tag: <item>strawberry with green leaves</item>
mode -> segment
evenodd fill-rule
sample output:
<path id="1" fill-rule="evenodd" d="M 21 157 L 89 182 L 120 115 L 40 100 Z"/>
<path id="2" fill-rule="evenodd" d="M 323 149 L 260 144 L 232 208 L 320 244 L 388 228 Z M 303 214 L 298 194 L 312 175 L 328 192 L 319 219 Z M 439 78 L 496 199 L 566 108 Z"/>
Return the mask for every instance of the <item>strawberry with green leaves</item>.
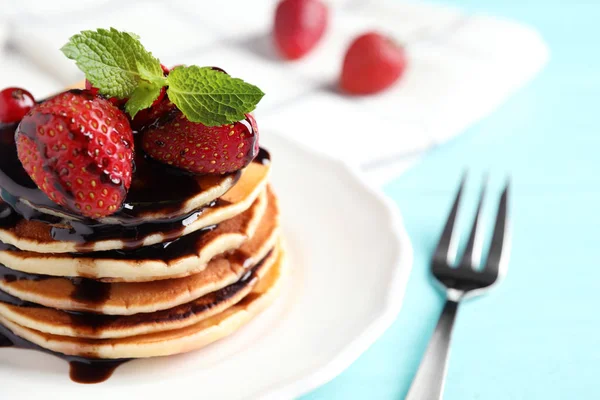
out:
<path id="1" fill-rule="evenodd" d="M 245 167 L 258 152 L 256 129 L 246 129 L 243 121 L 264 95 L 260 89 L 239 79 L 231 77 L 218 68 L 191 66 L 176 66 L 166 74 L 164 68 L 154 56 L 143 48 L 135 36 L 112 29 L 108 30 L 100 29 L 96 31 L 85 31 L 72 37 L 62 50 L 67 57 L 73 59 L 86 74 L 87 81 L 102 95 L 113 98 L 127 98 L 124 108 L 131 117 L 133 129 L 145 131 L 142 141 L 144 149 L 149 156 L 159 161 L 195 173 L 223 173 Z M 172 144 L 192 141 L 195 147 L 215 149 L 210 158 L 187 159 L 194 155 L 188 154 L 182 162 L 175 162 L 172 152 L 157 150 L 155 136 L 161 136 L 158 142 Z M 162 116 L 176 110 L 180 110 L 178 121 L 171 124 L 169 129 L 154 126 Z M 238 158 L 239 153 L 223 155 L 231 150 L 224 150 L 235 144 L 251 151 Z M 235 131 L 234 139 L 219 132 Z M 215 167 L 211 162 L 227 162 L 225 166 Z M 213 156 L 217 150 L 223 159 Z M 185 125 L 185 130 L 172 124 Z M 237 161 L 227 161 L 230 155 Z M 161 96 L 166 86 L 166 96 Z"/>
<path id="2" fill-rule="evenodd" d="M 62 50 L 67 57 L 74 60 L 79 68 L 86 74 L 86 78 L 101 95 L 127 100 L 125 110 L 133 119 L 139 111 L 150 107 L 159 97 L 163 87 L 167 87 L 167 98 L 192 122 L 198 122 L 208 126 L 220 126 L 245 119 L 245 114 L 253 111 L 264 94 L 259 88 L 209 67 L 187 66 L 176 66 L 166 77 L 159 61 L 140 44 L 138 36 L 112 28 L 93 31 L 84 31 L 72 37 Z"/>
<path id="3" fill-rule="evenodd" d="M 110 28 L 82 32 L 72 37 L 62 50 L 85 74 L 90 90 L 66 92 L 32 108 L 19 125 L 16 135 L 18 155 L 24 168 L 39 188 L 57 203 L 71 210 L 92 218 L 104 217 L 120 210 L 132 181 L 134 144 L 131 126 L 141 130 L 143 148 L 156 160 L 196 173 L 225 173 L 245 167 L 258 152 L 258 138 L 255 121 L 246 115 L 253 110 L 264 94 L 259 88 L 210 67 L 178 66 L 167 72 L 157 59 L 142 46 L 137 36 Z M 164 143 L 167 151 L 158 151 L 159 143 Z M 114 105 L 122 105 L 124 112 Z"/>

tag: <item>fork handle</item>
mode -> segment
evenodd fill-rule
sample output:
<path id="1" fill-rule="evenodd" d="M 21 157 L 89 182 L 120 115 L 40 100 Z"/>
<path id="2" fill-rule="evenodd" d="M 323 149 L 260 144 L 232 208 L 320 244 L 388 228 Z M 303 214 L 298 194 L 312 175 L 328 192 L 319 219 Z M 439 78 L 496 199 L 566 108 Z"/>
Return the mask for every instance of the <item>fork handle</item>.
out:
<path id="1" fill-rule="evenodd" d="M 446 376 L 452 330 L 457 312 L 459 303 L 452 300 L 447 300 L 440 316 L 434 332 L 405 400 L 438 400 L 442 399 L 444 385 Z"/>

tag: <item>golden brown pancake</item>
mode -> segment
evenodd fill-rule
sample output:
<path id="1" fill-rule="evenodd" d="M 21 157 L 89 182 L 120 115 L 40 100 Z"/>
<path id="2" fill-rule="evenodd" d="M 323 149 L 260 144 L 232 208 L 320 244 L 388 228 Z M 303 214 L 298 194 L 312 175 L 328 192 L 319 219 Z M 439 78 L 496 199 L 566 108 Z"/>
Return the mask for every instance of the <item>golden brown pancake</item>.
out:
<path id="1" fill-rule="evenodd" d="M 56 276 L 85 277 L 107 281 L 140 282 L 186 276 L 201 271 L 214 256 L 239 248 L 249 237 L 253 236 L 265 212 L 269 198 L 275 199 L 274 195 L 263 192 L 249 209 L 234 217 L 221 223 L 215 228 L 209 231 L 198 231 L 184 237 L 166 247 L 159 245 L 152 249 L 142 249 L 136 252 L 108 252 L 88 253 L 74 256 L 70 254 L 45 254 L 30 252 L 5 250 L 0 252 L 0 263 L 11 269 L 28 273 Z"/>
<path id="2" fill-rule="evenodd" d="M 129 358 L 140 358 L 171 355 L 190 351 L 201 348 L 234 332 L 249 321 L 273 302 L 280 288 L 286 269 L 284 257 L 284 251 L 280 249 L 279 258 L 249 294 L 236 304 L 219 313 L 192 325 L 183 328 L 130 337 L 110 339 L 93 339 L 79 338 L 49 334 L 22 326 L 0 315 L 0 322 L 15 334 L 44 348 L 64 354 L 106 359 Z"/>
<path id="3" fill-rule="evenodd" d="M 18 249 L 41 253 L 60 253 L 101 251 L 143 247 L 166 242 L 227 220 L 248 209 L 267 184 L 270 167 L 259 163 L 252 163 L 244 169 L 238 182 L 220 198 L 220 202 L 215 206 L 205 208 L 183 220 L 174 227 L 166 229 L 167 225 L 157 224 L 155 230 L 141 232 L 136 238 L 125 238 L 117 232 L 114 237 L 95 240 L 88 240 L 83 243 L 52 238 L 52 226 L 44 222 L 22 219 L 13 227 L 0 227 L 0 242 L 14 246 Z"/>
<path id="4" fill-rule="evenodd" d="M 109 316 L 86 313 L 79 313 L 75 314 L 47 307 L 30 307 L 10 305 L 0 302 L 0 315 L 22 326 L 43 332 L 58 335 L 86 338 L 120 338 L 146 334 L 186 327 L 223 311 L 243 299 L 267 272 L 278 257 L 278 249 L 274 248 L 267 256 L 256 265 L 249 268 L 240 280 L 219 290 L 209 293 L 190 302 L 161 311 L 123 316 Z"/>
<path id="5" fill-rule="evenodd" d="M 74 311 L 90 311 L 113 315 L 127 315 L 152 312 L 171 308 L 191 301 L 208 293 L 218 290 L 239 280 L 247 270 L 248 265 L 253 265 L 266 256 L 275 245 L 279 229 L 279 213 L 277 199 L 269 189 L 269 201 L 266 210 L 254 235 L 236 251 L 213 258 L 202 272 L 181 278 L 139 283 L 92 283 L 91 287 L 75 283 L 69 278 L 52 278 L 37 280 L 26 279 L 18 280 L 4 279 L 0 281 L 0 289 L 9 294 L 24 301 L 30 302 L 53 308 Z"/>

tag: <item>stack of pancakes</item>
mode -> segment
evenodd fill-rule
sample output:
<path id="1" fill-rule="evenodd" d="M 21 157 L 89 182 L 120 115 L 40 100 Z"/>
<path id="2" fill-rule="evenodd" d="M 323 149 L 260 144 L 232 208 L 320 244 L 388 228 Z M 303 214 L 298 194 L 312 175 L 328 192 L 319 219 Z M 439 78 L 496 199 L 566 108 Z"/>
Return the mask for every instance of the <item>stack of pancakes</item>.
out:
<path id="1" fill-rule="evenodd" d="M 49 202 L 15 164 L 0 160 L 0 266 L 0 324 L 17 336 L 48 350 L 68 355 L 105 359 L 134 358 L 169 355 L 197 349 L 232 333 L 271 303 L 277 292 L 284 271 L 283 254 L 279 237 L 279 213 L 277 199 L 268 182 L 270 161 L 266 152 L 262 150 L 258 158 L 243 170 L 231 175 L 195 177 L 170 171 L 145 159 L 136 160 L 137 168 L 131 188 L 122 210 L 117 214 L 98 220 L 89 220 L 72 214 Z"/>

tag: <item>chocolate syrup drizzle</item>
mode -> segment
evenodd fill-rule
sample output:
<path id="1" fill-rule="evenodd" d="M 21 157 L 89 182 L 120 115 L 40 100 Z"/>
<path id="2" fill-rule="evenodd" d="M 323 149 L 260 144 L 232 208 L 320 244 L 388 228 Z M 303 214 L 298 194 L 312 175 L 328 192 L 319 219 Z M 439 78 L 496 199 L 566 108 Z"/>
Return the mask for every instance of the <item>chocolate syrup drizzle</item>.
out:
<path id="1" fill-rule="evenodd" d="M 52 239 L 70 241 L 80 244 L 77 249 L 86 253 L 86 257 L 133 259 L 174 259 L 193 251 L 191 243 L 214 228 L 210 227 L 180 238 L 182 230 L 201 215 L 206 208 L 225 205 L 222 200 L 218 200 L 200 209 L 182 216 L 177 214 L 181 200 L 211 187 L 211 179 L 207 178 L 208 186 L 202 188 L 197 177 L 153 161 L 140 152 L 135 155 L 134 166 L 135 172 L 131 187 L 121 210 L 108 218 L 101 220 L 85 218 L 54 203 L 39 189 L 26 173 L 18 159 L 14 137 L 18 124 L 0 124 L 0 227 L 13 227 L 23 219 L 37 221 L 52 225 L 51 233 Z M 18 336 L 0 323 L 0 347 L 12 347 L 38 350 L 56 356 L 69 362 L 71 380 L 81 383 L 98 383 L 108 379 L 116 368 L 129 359 L 110 360 L 66 355 L 46 349 Z M 88 278 L 70 277 L 76 288 L 70 296 L 79 302 L 102 305 L 110 296 L 110 284 Z M 96 329 L 114 321 L 120 317 L 90 313 L 69 312 L 74 323 L 82 324 Z M 214 293 L 215 302 L 226 300 L 244 287 L 249 279 L 257 279 L 256 272 L 264 260 L 250 270 L 237 282 Z M 126 249 L 91 253 L 85 242 L 124 237 L 130 241 Z M 17 280 L 40 280 L 57 278 L 52 276 L 19 272 L 0 265 L 0 279 L 10 282 Z M 165 243 L 140 248 L 144 236 L 157 231 L 168 232 Z M 0 302 L 26 307 L 40 307 L 40 305 L 25 301 L 0 290 Z M 253 161 L 265 165 L 271 162 L 269 153 L 261 148 L 257 156 Z M 156 211 L 160 211 L 164 218 L 147 222 L 145 217 Z M 0 242 L 0 250 L 20 251 L 13 246 Z M 32 135 L 33 126 L 21 126 L 22 133 Z M 235 183 L 242 176 L 239 171 L 229 175 Z M 205 304 L 189 311 L 198 312 L 211 304 Z M 242 302 L 249 301 L 254 297 L 250 294 Z M 82 257 L 83 253 L 74 253 L 73 257 Z M 237 254 L 240 259 L 246 255 Z M 247 267 L 247 260 L 242 264 Z"/>
<path id="2" fill-rule="evenodd" d="M 206 295 L 210 302 L 193 301 L 187 304 L 175 307 L 186 310 L 184 314 L 174 313 L 164 310 L 153 313 L 154 321 L 159 322 L 181 318 L 185 318 L 190 315 L 205 311 L 217 304 L 227 300 L 244 288 L 251 279 L 256 279 L 258 270 L 262 267 L 271 254 L 271 250 L 266 256 L 253 266 L 247 264 L 252 261 L 250 256 L 246 255 L 247 259 L 238 261 L 247 268 L 246 273 L 236 282 L 221 289 Z M 111 284 L 85 278 L 71 277 L 66 279 L 70 279 L 74 284 L 76 288 L 70 295 L 71 299 L 88 304 L 102 305 L 110 296 Z M 62 311 L 69 313 L 78 325 L 84 325 L 94 328 L 98 328 L 114 322 L 123 317 L 118 315 L 108 315 L 89 312 Z M 32 274 L 12 270 L 0 264 L 0 280 L 11 282 L 18 280 L 28 280 L 37 281 L 54 278 L 46 275 Z M 22 300 L 0 289 L 0 302 L 22 307 L 31 307 L 44 308 L 44 306 Z M 145 318 L 143 313 L 139 315 L 141 319 Z M 132 320 L 132 316 L 127 316 L 126 319 Z"/>
<path id="3" fill-rule="evenodd" d="M 173 261 L 197 253 L 201 243 L 201 238 L 215 229 L 218 225 L 211 225 L 184 236 L 180 236 L 173 240 L 152 245 L 130 249 L 122 249 L 92 252 L 82 253 L 71 253 L 72 256 L 76 258 L 82 257 L 98 259 L 134 259 L 139 261 L 148 260 L 152 260 Z"/>
<path id="4" fill-rule="evenodd" d="M 105 302 L 110 295 L 110 284 L 108 283 L 87 278 L 75 277 L 61 277 L 39 274 L 33 274 L 11 269 L 1 264 L 0 265 L 0 279 L 8 283 L 23 280 L 38 281 L 61 278 L 72 280 L 75 289 L 71 294 L 71 298 L 81 303 L 92 304 L 101 304 Z M 40 307 L 37 304 L 25 301 L 11 295 L 0 289 L 0 302 L 2 302 L 18 306 L 27 307 Z"/>
<path id="5" fill-rule="evenodd" d="M 253 160 L 253 162 L 258 163 L 264 165 L 269 165 L 271 161 L 271 157 L 269 152 L 265 149 L 263 148 L 259 148 L 259 152 Z"/>

